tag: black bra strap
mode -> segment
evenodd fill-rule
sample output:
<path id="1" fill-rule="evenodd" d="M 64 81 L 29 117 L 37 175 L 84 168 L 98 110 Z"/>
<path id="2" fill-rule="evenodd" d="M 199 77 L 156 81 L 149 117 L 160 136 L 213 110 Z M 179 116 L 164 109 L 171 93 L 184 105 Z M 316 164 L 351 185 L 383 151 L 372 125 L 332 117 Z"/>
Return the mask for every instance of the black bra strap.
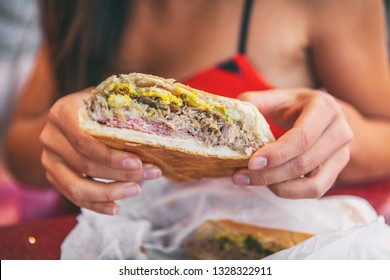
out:
<path id="1" fill-rule="evenodd" d="M 241 54 L 245 54 L 246 50 L 247 37 L 249 26 L 251 11 L 253 3 L 253 0 L 245 0 L 245 2 L 242 19 L 241 25 L 240 36 L 238 51 Z"/>

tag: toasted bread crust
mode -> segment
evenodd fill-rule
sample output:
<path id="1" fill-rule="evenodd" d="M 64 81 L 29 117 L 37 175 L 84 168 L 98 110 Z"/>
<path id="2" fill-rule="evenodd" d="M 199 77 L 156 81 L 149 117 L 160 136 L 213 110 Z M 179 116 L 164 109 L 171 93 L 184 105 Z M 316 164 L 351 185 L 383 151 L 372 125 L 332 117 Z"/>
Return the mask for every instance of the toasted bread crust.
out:
<path id="1" fill-rule="evenodd" d="M 266 241 L 264 242 L 271 241 L 276 242 L 280 245 L 286 248 L 289 248 L 313 236 L 310 234 L 304 233 L 272 228 L 260 227 L 247 224 L 238 223 L 230 220 L 222 220 L 217 222 L 221 225 L 225 227 L 242 233 L 249 234 L 256 236 L 260 239 Z"/>
<path id="2" fill-rule="evenodd" d="M 184 151 L 170 147 L 163 147 L 156 145 L 134 142 L 112 138 L 100 135 L 101 136 L 94 136 L 106 144 L 114 148 L 130 152 L 136 154 L 141 158 L 143 162 L 151 163 L 159 167 L 165 177 L 175 182 L 183 182 L 201 178 L 227 177 L 232 176 L 236 169 L 246 167 L 250 158 L 224 158 L 213 156 L 207 156 L 189 151 Z"/>
<path id="3" fill-rule="evenodd" d="M 183 245 L 187 253 L 188 258 L 195 259 L 211 260 L 252 259 L 260 259 L 284 249 L 289 248 L 313 236 L 309 234 L 284 230 L 267 228 L 234 222 L 229 220 L 211 220 L 203 223 L 189 240 L 185 241 Z"/>

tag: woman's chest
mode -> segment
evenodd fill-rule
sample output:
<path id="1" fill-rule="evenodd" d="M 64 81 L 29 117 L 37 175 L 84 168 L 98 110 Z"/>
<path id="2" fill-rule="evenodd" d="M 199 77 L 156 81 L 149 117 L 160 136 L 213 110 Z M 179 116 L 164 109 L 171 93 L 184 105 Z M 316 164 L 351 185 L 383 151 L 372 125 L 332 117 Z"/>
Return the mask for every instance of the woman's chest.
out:
<path id="1" fill-rule="evenodd" d="M 152 15 L 145 16 L 140 20 L 135 19 L 130 22 L 118 53 L 115 72 L 126 72 L 135 71 L 149 73 L 181 80 L 190 78 L 197 73 L 234 57 L 237 53 L 243 30 L 241 29 L 242 19 L 241 6 L 237 5 L 236 10 L 225 7 L 204 13 L 175 16 L 169 16 L 169 20 L 162 20 Z M 311 66 L 305 22 L 298 20 L 292 21 L 298 15 L 294 14 L 290 15 L 283 12 L 270 15 L 264 11 L 265 7 L 259 7 L 255 5 L 247 30 L 245 54 L 255 70 L 273 85 L 279 87 L 313 86 L 315 84 L 313 70 Z M 149 21 L 144 20 L 149 17 Z"/>

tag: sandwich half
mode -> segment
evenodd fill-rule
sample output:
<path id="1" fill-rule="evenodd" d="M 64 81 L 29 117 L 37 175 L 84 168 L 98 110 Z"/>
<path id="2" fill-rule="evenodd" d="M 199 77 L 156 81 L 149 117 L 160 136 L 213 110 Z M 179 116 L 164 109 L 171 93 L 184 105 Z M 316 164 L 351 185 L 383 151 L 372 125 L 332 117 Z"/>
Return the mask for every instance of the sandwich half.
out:
<path id="1" fill-rule="evenodd" d="M 183 243 L 188 259 L 217 260 L 249 260 L 262 259 L 272 254 L 300 243 L 313 236 L 309 234 L 278 229 L 267 228 L 234 222 L 229 220 L 211 220 L 203 223 L 190 238 Z"/>
<path id="2" fill-rule="evenodd" d="M 169 79 L 138 73 L 111 76 L 96 87 L 92 92 L 92 96 L 87 100 L 79 115 L 80 127 L 90 134 L 99 139 L 111 147 L 132 152 L 140 156 L 142 160 L 159 166 L 165 176 L 174 181 L 188 181 L 193 179 L 231 176 L 237 168 L 246 167 L 250 157 L 256 150 L 275 140 L 266 121 L 256 108 L 252 104 L 229 98 L 223 97 L 198 90 Z"/>

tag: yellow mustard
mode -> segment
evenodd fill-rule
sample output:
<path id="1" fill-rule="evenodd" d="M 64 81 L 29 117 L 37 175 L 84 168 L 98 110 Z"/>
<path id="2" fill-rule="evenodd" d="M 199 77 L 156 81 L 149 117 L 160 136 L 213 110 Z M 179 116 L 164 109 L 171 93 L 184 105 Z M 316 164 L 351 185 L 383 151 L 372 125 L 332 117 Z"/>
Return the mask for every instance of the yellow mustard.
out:
<path id="1" fill-rule="evenodd" d="M 114 84 L 110 89 L 113 93 L 110 94 L 108 98 L 108 105 L 112 107 L 117 108 L 123 107 L 129 105 L 132 97 L 139 95 L 150 97 L 157 97 L 161 99 L 162 103 L 167 105 L 174 104 L 178 106 L 182 106 L 184 101 L 188 106 L 199 108 L 206 110 L 210 112 L 217 113 L 223 118 L 229 121 L 229 117 L 227 114 L 227 110 L 225 106 L 214 103 L 207 103 L 199 101 L 197 95 L 193 92 L 189 90 L 176 87 L 173 93 L 169 92 L 163 93 L 156 91 L 151 90 L 141 91 L 137 91 L 132 88 L 129 84 Z"/>
<path id="2" fill-rule="evenodd" d="M 214 103 L 210 103 L 200 102 L 197 97 L 197 95 L 193 92 L 178 87 L 178 88 L 175 89 L 175 93 L 179 94 L 182 99 L 190 106 L 200 108 L 211 112 L 215 112 L 220 114 L 224 119 L 228 120 L 229 118 L 227 114 L 227 111 L 226 106 Z"/>
<path id="3" fill-rule="evenodd" d="M 178 105 L 178 106 L 182 106 L 183 100 L 180 98 L 170 93 L 162 93 L 155 91 L 146 91 L 142 92 L 138 92 L 137 94 L 144 96 L 151 97 L 158 97 L 161 99 L 162 103 L 168 105 L 172 103 Z"/>
<path id="4" fill-rule="evenodd" d="M 131 100 L 130 96 L 129 95 L 113 94 L 113 93 L 109 95 L 107 99 L 107 102 L 110 107 L 117 108 L 121 108 L 126 106 L 130 104 Z"/>

